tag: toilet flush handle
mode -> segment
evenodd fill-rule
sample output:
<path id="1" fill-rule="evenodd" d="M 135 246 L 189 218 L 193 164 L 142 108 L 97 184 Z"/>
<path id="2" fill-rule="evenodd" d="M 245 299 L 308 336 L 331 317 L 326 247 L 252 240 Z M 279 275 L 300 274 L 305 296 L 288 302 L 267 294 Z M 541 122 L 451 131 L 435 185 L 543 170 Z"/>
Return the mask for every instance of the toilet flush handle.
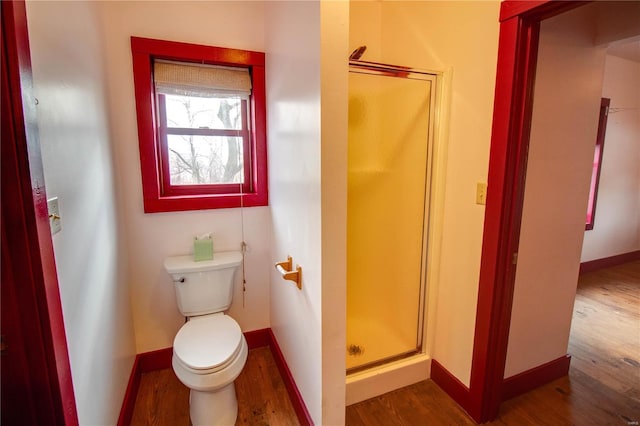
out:
<path id="1" fill-rule="evenodd" d="M 181 277 L 175 280 L 172 281 L 175 283 L 183 283 L 187 280 L 183 277 Z"/>

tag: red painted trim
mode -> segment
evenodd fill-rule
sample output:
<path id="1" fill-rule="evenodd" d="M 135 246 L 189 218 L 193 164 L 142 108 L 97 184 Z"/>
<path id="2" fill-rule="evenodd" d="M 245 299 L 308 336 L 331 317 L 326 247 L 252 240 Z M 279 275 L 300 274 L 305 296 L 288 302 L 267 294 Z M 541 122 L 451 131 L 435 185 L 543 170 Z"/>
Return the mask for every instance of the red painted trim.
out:
<path id="1" fill-rule="evenodd" d="M 170 347 L 153 351 L 137 354 L 134 361 L 127 388 L 124 397 L 121 409 L 117 423 L 118 426 L 126 426 L 130 425 L 134 413 L 135 403 L 140 384 L 142 374 L 153 371 L 172 368 L 171 362 L 174 348 Z"/>
<path id="2" fill-rule="evenodd" d="M 567 375 L 570 367 L 571 355 L 566 355 L 559 358 L 511 377 L 505 379 L 502 391 L 503 400 L 507 400 L 523 394 L 552 381 Z"/>
<path id="3" fill-rule="evenodd" d="M 496 417 L 501 400 L 500 391 L 503 377 L 513 294 L 513 286 L 500 284 L 514 281 L 515 267 L 512 263 L 512 257 L 518 248 L 520 221 L 512 219 L 521 212 L 523 194 L 518 192 L 519 182 L 524 179 L 524 164 L 521 154 L 528 141 L 528 132 L 521 130 L 528 127 L 526 103 L 517 104 L 520 99 L 518 90 L 525 91 L 531 84 L 535 66 L 525 54 L 535 47 L 537 40 L 536 26 L 523 27 L 515 18 L 501 24 L 498 59 L 497 81 L 505 84 L 496 84 L 496 89 L 488 181 L 488 195 L 485 218 L 474 345 L 470 384 L 471 396 L 470 416 L 480 423 Z"/>
<path id="4" fill-rule="evenodd" d="M 592 0 L 581 1 L 571 0 L 567 1 L 559 0 L 506 0 L 501 3 L 500 18 L 501 22 L 514 18 L 523 18 L 538 21 L 551 17 L 563 12 L 588 3 Z"/>
<path id="5" fill-rule="evenodd" d="M 533 86 L 536 65 L 539 25 L 539 21 L 583 4 L 580 2 L 549 1 L 545 2 L 503 2 L 502 6 L 491 146 L 488 180 L 488 190 L 485 216 L 477 311 L 470 385 L 471 403 L 468 412 L 479 423 L 490 421 L 497 416 L 502 397 L 501 393 L 505 364 L 514 287 L 515 269 L 512 260 L 518 249 L 526 167 L 526 153 L 529 140 Z"/>
<path id="6" fill-rule="evenodd" d="M 506 0 L 501 3 L 500 16 L 500 22 L 505 21 L 512 18 L 517 17 L 537 8 L 544 5 L 550 1 L 546 0 L 533 0 L 529 1 L 517 0 Z"/>
<path id="7" fill-rule="evenodd" d="M 125 426 L 130 424 L 134 412 L 135 402 L 139 388 L 141 377 L 143 373 L 165 369 L 172 368 L 173 347 L 169 347 L 136 355 L 123 401 L 117 424 L 119 426 Z"/>
<path id="8" fill-rule="evenodd" d="M 265 54 L 261 52 L 219 47 L 199 45 L 195 44 L 161 40 L 138 37 L 131 37 L 132 51 L 139 52 L 151 53 L 155 56 L 170 60 L 183 61 L 189 61 L 214 65 L 242 66 L 252 66 L 258 64 L 264 65 L 265 61 Z"/>
<path id="9" fill-rule="evenodd" d="M 270 331 L 269 327 L 264 329 L 262 329 L 245 332 L 244 333 L 245 338 L 249 349 L 253 349 L 268 346 L 270 346 L 271 338 Z"/>
<path id="10" fill-rule="evenodd" d="M 626 263 L 640 260 L 640 250 L 627 253 L 621 254 L 599 259 L 583 262 L 580 264 L 580 268 L 579 273 L 581 274 L 590 272 L 609 267 L 620 265 Z"/>
<path id="11" fill-rule="evenodd" d="M 134 411 L 136 398 L 139 390 L 141 380 L 140 361 L 140 354 L 135 357 L 127 387 L 125 393 L 120 413 L 117 422 L 117 426 L 129 426 L 132 420 Z"/>
<path id="12" fill-rule="evenodd" d="M 178 128 L 168 126 L 166 106 L 166 96 L 162 94 L 157 94 L 157 107 L 159 118 L 158 134 L 159 146 L 159 155 L 161 159 L 162 193 L 164 197 L 171 196 L 179 197 L 184 196 L 205 194 L 208 196 L 214 194 L 224 195 L 238 193 L 253 193 L 253 184 L 250 171 L 254 164 L 249 160 L 254 157 L 251 153 L 252 147 L 251 128 L 248 118 L 248 101 L 243 99 L 241 105 L 242 128 L 238 130 L 199 128 Z M 250 154 L 244 158 L 251 167 L 244 167 L 243 183 L 223 184 L 174 185 L 171 183 L 169 157 L 168 135 L 224 136 L 241 137 L 243 152 Z"/>
<path id="13" fill-rule="evenodd" d="M 12 275 L 20 284 L 17 288 L 16 297 L 21 316 L 17 328 L 34 330 L 24 335 L 26 354 L 30 361 L 31 376 L 29 393 L 44 405 L 38 407 L 38 417 L 50 415 L 48 422 L 70 425 L 78 424 L 69 358 L 48 216 L 44 178 L 37 127 L 37 117 L 34 100 L 25 1 L 5 1 L 1 3 L 2 39 L 3 104 L 2 123 L 2 225 L 3 237 L 11 247 Z M 11 180 L 5 179 L 7 170 L 14 173 Z M 4 156 L 5 149 L 11 149 L 12 156 Z M 11 135 L 5 139 L 9 130 Z"/>
<path id="14" fill-rule="evenodd" d="M 471 396 L 470 389 L 467 387 L 446 369 L 436 360 L 432 360 L 431 367 L 431 379 L 442 389 L 459 405 L 469 414 L 471 407 Z"/>
<path id="15" fill-rule="evenodd" d="M 264 52 L 258 52 L 149 39 L 136 37 L 131 37 L 131 42 L 137 118 L 144 209 L 145 213 L 179 211 L 260 206 L 268 206 L 268 188 L 266 122 L 265 58 Z M 163 189 L 163 162 L 161 152 L 162 143 L 156 131 L 155 93 L 152 76 L 152 61 L 157 58 L 184 61 L 194 61 L 207 64 L 250 67 L 253 85 L 251 99 L 251 130 L 252 146 L 249 153 L 251 157 L 247 163 L 253 165 L 251 180 L 246 187 L 251 189 L 241 196 L 238 191 L 222 194 L 201 193 L 192 195 L 186 194 L 172 195 Z"/>
<path id="16" fill-rule="evenodd" d="M 139 362 L 139 369 L 140 373 L 144 373 L 172 367 L 173 347 L 169 347 L 136 355 L 136 358 Z"/>
<path id="17" fill-rule="evenodd" d="M 610 102 L 610 98 L 601 98 L 601 103 L 599 117 L 599 121 L 596 139 L 593 166 L 595 170 L 592 171 L 592 176 L 588 204 L 586 225 L 585 226 L 585 230 L 592 230 L 594 227 L 599 182 L 602 168 L 602 163 L 603 153 Z"/>
<path id="18" fill-rule="evenodd" d="M 252 146 L 253 150 L 252 155 L 253 168 L 252 185 L 256 199 L 254 200 L 255 205 L 268 205 L 268 180 L 267 157 L 266 96 L 266 78 L 264 66 L 257 66 L 252 69 L 253 77 L 253 89 L 254 96 L 251 97 L 251 109 L 253 126 L 255 131 L 251 133 L 254 140 Z"/>
<path id="19" fill-rule="evenodd" d="M 311 426 L 314 424 L 305 404 L 301 394 L 296 384 L 292 374 L 288 367 L 285 359 L 274 335 L 271 329 L 269 329 L 270 341 L 270 348 L 279 371 L 282 378 L 299 421 L 302 426 Z"/>
<path id="20" fill-rule="evenodd" d="M 117 423 L 118 426 L 126 426 L 130 425 L 134 413 L 135 403 L 139 388 L 142 374 L 153 371 L 172 368 L 171 362 L 174 348 L 170 347 L 153 351 L 137 354 L 134 361 L 127 388 L 125 392 L 121 409 Z"/>

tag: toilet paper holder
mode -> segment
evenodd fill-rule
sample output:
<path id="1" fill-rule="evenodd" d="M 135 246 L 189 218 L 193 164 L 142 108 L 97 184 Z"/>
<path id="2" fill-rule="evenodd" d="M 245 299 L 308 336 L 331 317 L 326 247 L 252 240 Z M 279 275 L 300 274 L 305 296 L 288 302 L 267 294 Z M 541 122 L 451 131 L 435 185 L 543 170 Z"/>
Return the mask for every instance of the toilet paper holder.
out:
<path id="1" fill-rule="evenodd" d="M 298 289 L 302 289 L 301 276 L 302 270 L 301 266 L 297 266 L 296 270 L 293 270 L 292 256 L 288 256 L 286 261 L 276 263 L 275 267 L 281 275 L 283 279 L 292 281 L 296 283 Z"/>

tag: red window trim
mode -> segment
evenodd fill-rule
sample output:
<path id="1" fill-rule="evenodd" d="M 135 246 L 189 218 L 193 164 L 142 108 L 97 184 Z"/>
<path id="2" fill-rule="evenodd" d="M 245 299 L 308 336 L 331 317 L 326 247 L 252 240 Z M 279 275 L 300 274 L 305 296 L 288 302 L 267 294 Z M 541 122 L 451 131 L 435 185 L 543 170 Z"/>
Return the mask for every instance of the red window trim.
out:
<path id="1" fill-rule="evenodd" d="M 266 125 L 265 54 L 261 52 L 249 51 L 135 37 L 131 37 L 131 43 L 138 129 L 144 208 L 145 213 L 179 211 L 258 206 L 268 206 Z M 249 121 L 251 125 L 249 155 L 250 163 L 245 165 L 245 170 L 251 170 L 245 179 L 246 184 L 241 193 L 239 184 L 229 185 L 229 193 L 211 193 L 211 187 L 204 185 L 181 186 L 179 191 L 172 190 L 177 186 L 166 186 L 162 179 L 168 170 L 163 170 L 163 158 L 161 138 L 157 131 L 155 93 L 152 75 L 152 64 L 155 59 L 160 59 L 230 66 L 245 66 L 249 68 L 252 78 L 252 94 L 249 107 Z"/>
<path id="2" fill-rule="evenodd" d="M 594 227 L 596 208 L 597 199 L 603 154 L 604 142 L 606 132 L 608 113 L 610 102 L 610 98 L 601 98 L 600 114 L 595 147 L 594 158 L 594 162 L 591 181 L 585 230 L 592 230 Z"/>

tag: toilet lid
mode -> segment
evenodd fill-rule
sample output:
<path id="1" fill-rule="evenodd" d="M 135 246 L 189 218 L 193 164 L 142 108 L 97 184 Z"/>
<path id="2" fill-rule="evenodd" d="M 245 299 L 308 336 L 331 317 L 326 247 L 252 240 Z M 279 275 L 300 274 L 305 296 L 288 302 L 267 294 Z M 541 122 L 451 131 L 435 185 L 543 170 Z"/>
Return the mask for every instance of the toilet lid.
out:
<path id="1" fill-rule="evenodd" d="M 185 324 L 178 332 L 174 340 L 174 353 L 185 366 L 195 370 L 211 370 L 223 365 L 236 353 L 241 344 L 242 335 L 240 327 L 233 318 L 223 314 L 215 314 L 192 319 Z"/>

